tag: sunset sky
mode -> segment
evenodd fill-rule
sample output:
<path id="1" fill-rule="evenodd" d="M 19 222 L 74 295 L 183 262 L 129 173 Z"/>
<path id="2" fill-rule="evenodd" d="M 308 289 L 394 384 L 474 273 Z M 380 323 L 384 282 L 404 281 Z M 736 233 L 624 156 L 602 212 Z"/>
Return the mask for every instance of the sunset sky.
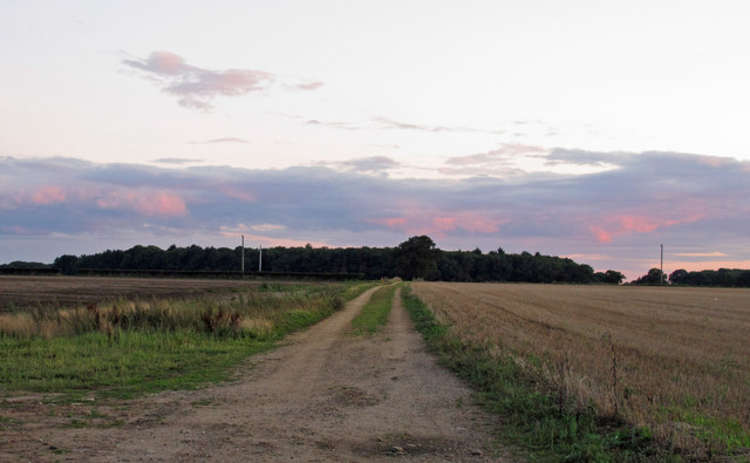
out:
<path id="1" fill-rule="evenodd" d="M 750 30 L 746 24 L 750 8 L 742 1 L 523 1 L 373 1 L 57 2 L 4 0 L 0 10 L 0 263 L 18 259 L 49 262 L 62 253 L 89 253 L 139 244 L 236 246 L 243 232 L 251 245 L 392 246 L 415 234 L 429 234 L 442 249 L 524 250 L 571 257 L 599 270 L 618 269 L 633 278 L 658 265 L 659 243 L 665 244 L 665 270 L 729 267 L 750 268 Z"/>

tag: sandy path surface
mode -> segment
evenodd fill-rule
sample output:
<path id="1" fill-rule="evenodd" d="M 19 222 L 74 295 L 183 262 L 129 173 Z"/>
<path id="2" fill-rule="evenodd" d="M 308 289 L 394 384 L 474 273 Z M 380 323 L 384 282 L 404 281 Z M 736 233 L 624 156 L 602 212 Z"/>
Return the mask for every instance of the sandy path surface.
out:
<path id="1" fill-rule="evenodd" d="M 5 452 L 0 449 L 0 458 L 13 456 L 15 461 L 88 461 L 107 462 L 132 461 L 391 461 L 395 459 L 415 461 L 496 461 L 513 459 L 500 456 L 494 448 L 490 432 L 494 420 L 471 404 L 470 391 L 450 373 L 438 366 L 413 328 L 397 294 L 388 324 L 375 336 L 354 336 L 351 332 L 351 321 L 370 297 L 374 288 L 355 299 L 343 310 L 305 331 L 290 336 L 284 346 L 252 358 L 252 367 L 241 368 L 236 381 L 196 391 L 169 392 L 126 403 L 120 412 L 126 416 L 124 425 L 105 429 L 93 428 L 69 429 L 46 425 L 26 426 L 25 436 L 13 436 Z M 61 454 L 50 453 L 50 447 L 67 449 Z"/>

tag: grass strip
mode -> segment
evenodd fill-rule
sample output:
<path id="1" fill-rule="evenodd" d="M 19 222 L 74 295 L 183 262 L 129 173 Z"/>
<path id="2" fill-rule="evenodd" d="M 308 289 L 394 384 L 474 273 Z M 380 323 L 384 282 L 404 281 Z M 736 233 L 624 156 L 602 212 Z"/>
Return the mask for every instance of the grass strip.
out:
<path id="1" fill-rule="evenodd" d="M 503 426 L 501 439 L 526 451 L 532 461 L 620 462 L 662 461 L 666 462 L 681 461 L 680 457 L 657 446 L 647 429 L 633 427 L 614 418 L 598 416 L 593 408 L 583 410 L 570 408 L 567 404 L 561 403 L 553 391 L 545 391 L 536 377 L 526 371 L 509 355 L 491 355 L 489 346 L 479 346 L 462 340 L 452 334 L 448 326 L 437 321 L 428 307 L 412 293 L 407 285 L 402 292 L 402 300 L 417 329 L 423 336 L 429 348 L 439 356 L 441 363 L 470 384 L 478 393 L 479 403 L 487 410 L 502 417 Z"/>
<path id="2" fill-rule="evenodd" d="M 387 321 L 392 305 L 394 293 L 396 289 L 396 285 L 389 285 L 375 291 L 368 302 L 357 316 L 352 322 L 354 333 L 358 335 L 367 334 L 373 334 L 379 330 Z"/>
<path id="3" fill-rule="evenodd" d="M 369 283 L 348 284 L 338 292 L 338 297 L 322 298 L 302 309 L 292 309 L 278 312 L 272 329 L 266 333 L 249 335 L 208 333 L 198 330 L 181 328 L 170 330 L 150 328 L 118 329 L 114 335 L 96 331 L 47 339 L 36 337 L 29 338 L 0 335 L 0 396 L 8 395 L 15 391 L 26 391 L 46 393 L 61 393 L 60 401 L 76 400 L 81 397 L 93 394 L 97 398 L 132 398 L 140 395 L 164 390 L 193 389 L 209 383 L 228 379 L 232 373 L 232 368 L 251 355 L 271 348 L 287 334 L 307 327 L 325 318 L 344 306 L 342 301 L 351 300 L 375 284 Z M 289 304 L 300 304 L 299 299 L 291 299 Z"/>

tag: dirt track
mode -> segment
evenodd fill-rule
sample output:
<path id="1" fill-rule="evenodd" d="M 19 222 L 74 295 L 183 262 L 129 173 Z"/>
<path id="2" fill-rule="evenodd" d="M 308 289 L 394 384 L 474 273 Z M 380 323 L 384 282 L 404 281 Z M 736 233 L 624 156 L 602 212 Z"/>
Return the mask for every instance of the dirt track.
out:
<path id="1" fill-rule="evenodd" d="M 495 453 L 489 431 L 493 426 L 492 419 L 471 404 L 470 391 L 448 372 L 437 365 L 435 359 L 427 352 L 419 334 L 415 332 L 397 294 L 389 322 L 383 332 L 371 337 L 355 337 L 350 332 L 350 323 L 374 290 L 370 290 L 353 301 L 342 311 L 307 330 L 289 337 L 284 346 L 252 359 L 252 367 L 241 368 L 236 381 L 196 391 L 169 392 L 126 403 L 123 426 L 104 429 L 96 428 L 68 429 L 42 423 L 25 427 L 23 435 L 10 436 L 10 444 L 0 456 L 33 461 L 69 460 L 74 461 L 381 461 L 497 461 L 503 459 Z M 64 455 L 51 454 L 50 448 L 67 449 Z"/>

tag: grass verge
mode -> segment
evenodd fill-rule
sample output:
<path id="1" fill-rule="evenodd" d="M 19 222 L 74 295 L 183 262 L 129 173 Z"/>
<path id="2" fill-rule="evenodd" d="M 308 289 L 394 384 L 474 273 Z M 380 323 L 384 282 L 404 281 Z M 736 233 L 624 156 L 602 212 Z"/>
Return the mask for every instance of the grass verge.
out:
<path id="1" fill-rule="evenodd" d="M 373 334 L 381 328 L 386 323 L 392 307 L 394 293 L 396 289 L 396 285 L 390 285 L 379 289 L 373 294 L 370 300 L 362 309 L 360 313 L 352 320 L 352 324 L 355 334 L 359 335 L 366 334 Z"/>
<path id="2" fill-rule="evenodd" d="M 574 408 L 561 397 L 545 387 L 536 376 L 528 373 L 508 354 L 492 354 L 489 346 L 471 345 L 452 334 L 449 327 L 437 321 L 430 310 L 406 286 L 402 292 L 403 302 L 417 329 L 423 336 L 430 349 L 439 355 L 441 362 L 477 390 L 480 404 L 489 411 L 502 417 L 503 423 L 502 439 L 525 450 L 534 461 L 617 462 L 663 461 L 668 462 L 681 460 L 655 444 L 648 429 L 632 427 L 614 417 L 599 417 L 592 407 L 583 410 Z"/>
<path id="3" fill-rule="evenodd" d="M 312 325 L 343 307 L 345 301 L 354 298 L 375 283 L 355 283 L 326 288 L 314 287 L 299 289 L 287 296 L 275 296 L 268 300 L 250 296 L 225 301 L 200 303 L 200 311 L 195 307 L 196 301 L 169 301 L 169 318 L 179 318 L 185 311 L 201 315 L 205 319 L 207 314 L 237 313 L 247 317 L 264 315 L 261 329 L 229 326 L 225 329 L 208 330 L 199 323 L 122 323 L 123 313 L 119 315 L 120 324 L 113 328 L 109 323 L 104 330 L 93 327 L 77 334 L 50 337 L 0 334 L 0 396 L 20 391 L 63 394 L 54 401 L 66 401 L 92 395 L 98 398 L 130 398 L 146 393 L 172 389 L 193 389 L 204 384 L 229 379 L 233 367 L 250 355 L 269 349 L 286 334 Z M 166 318 L 167 311 L 158 307 L 142 312 L 141 319 L 150 319 L 158 315 Z"/>

